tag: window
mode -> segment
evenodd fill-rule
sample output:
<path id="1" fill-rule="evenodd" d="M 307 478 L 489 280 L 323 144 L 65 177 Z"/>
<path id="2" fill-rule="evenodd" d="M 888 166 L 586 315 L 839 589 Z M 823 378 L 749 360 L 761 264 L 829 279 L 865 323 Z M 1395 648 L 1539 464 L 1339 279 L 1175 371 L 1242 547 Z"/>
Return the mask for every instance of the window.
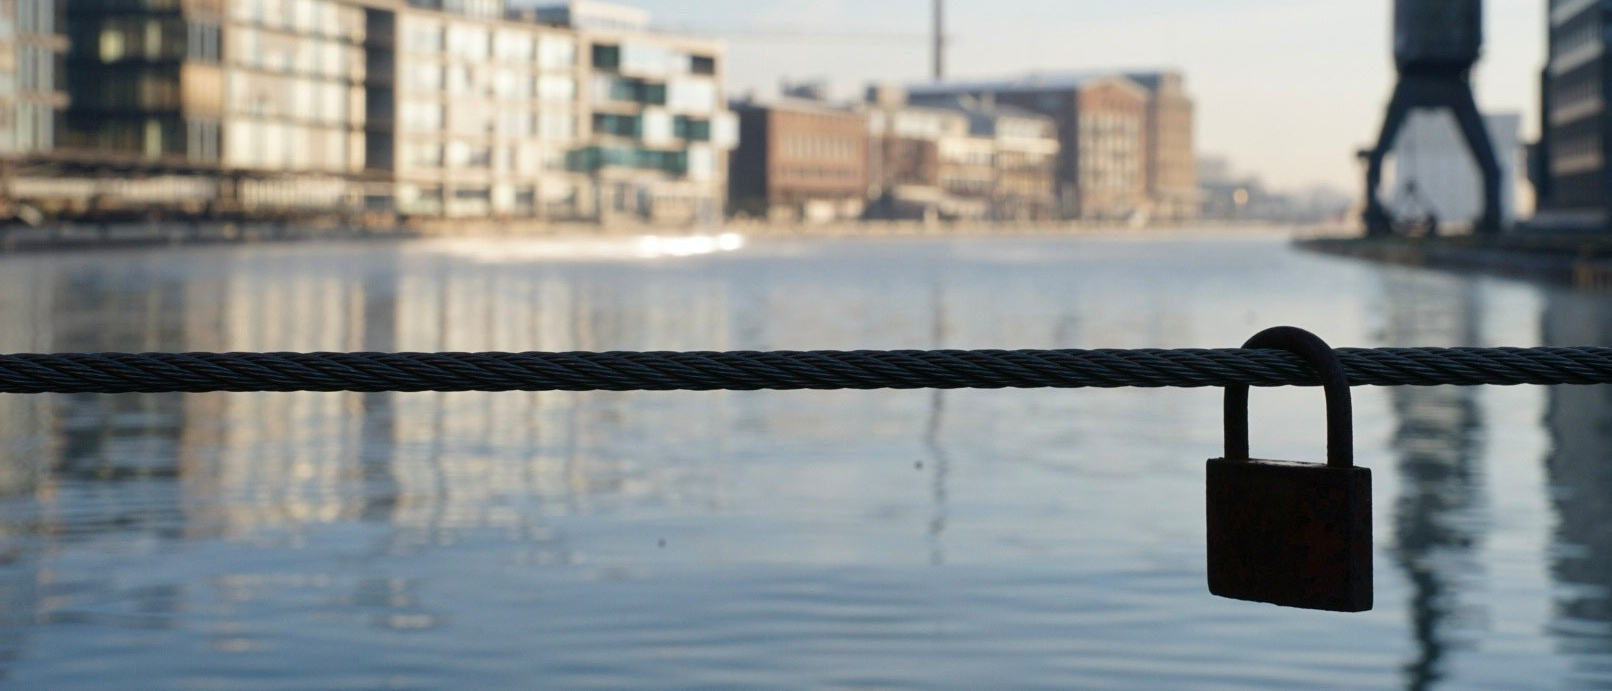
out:
<path id="1" fill-rule="evenodd" d="M 479 62 L 487 59 L 490 54 L 490 37 L 488 31 L 484 28 L 469 26 L 454 26 L 449 30 L 447 40 L 449 54 L 463 60 L 473 62 Z"/>
<path id="2" fill-rule="evenodd" d="M 715 75 L 716 71 L 716 58 L 709 56 L 695 55 L 691 57 L 691 63 L 690 72 L 699 75 Z"/>
<path id="3" fill-rule="evenodd" d="M 711 137 L 711 121 L 681 116 L 676 116 L 674 123 L 674 132 L 676 137 L 697 141 L 709 141 Z"/>
<path id="4" fill-rule="evenodd" d="M 528 33 L 509 31 L 499 31 L 495 37 L 494 42 L 494 51 L 498 59 L 506 62 L 527 63 L 535 60 L 535 53 L 533 37 Z"/>
<path id="5" fill-rule="evenodd" d="M 547 102 L 570 102 L 576 100 L 577 92 L 576 81 L 568 76 L 556 75 L 545 75 L 537 78 L 537 95 L 539 100 Z"/>
<path id="6" fill-rule="evenodd" d="M 593 114 L 593 128 L 595 133 L 629 137 L 635 136 L 638 131 L 638 122 L 636 117 L 608 114 Z"/>
<path id="7" fill-rule="evenodd" d="M 538 61 L 541 68 L 548 69 L 568 69 L 574 67 L 577 61 L 577 47 L 574 40 L 565 36 L 554 35 L 543 37 L 539 43 L 539 52 Z"/>
<path id="8" fill-rule="evenodd" d="M 406 26 L 404 48 L 416 54 L 437 54 L 442 52 L 444 45 L 444 29 L 440 26 L 410 22 Z"/>
<path id="9" fill-rule="evenodd" d="M 592 63 L 594 68 L 605 70 L 618 70 L 621 66 L 621 46 L 600 44 L 592 47 Z"/>
<path id="10" fill-rule="evenodd" d="M 190 58 L 200 61 L 215 63 L 221 60 L 220 38 L 221 28 L 217 24 L 198 22 L 189 22 L 186 24 L 187 36 L 186 52 Z"/>

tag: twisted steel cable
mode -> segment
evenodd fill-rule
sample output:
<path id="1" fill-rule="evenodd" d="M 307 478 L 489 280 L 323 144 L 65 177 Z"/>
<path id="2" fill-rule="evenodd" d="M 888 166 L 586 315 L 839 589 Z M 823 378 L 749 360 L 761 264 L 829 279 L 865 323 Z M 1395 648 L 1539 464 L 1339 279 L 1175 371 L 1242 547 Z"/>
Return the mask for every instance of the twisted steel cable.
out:
<path id="1" fill-rule="evenodd" d="M 1298 357 L 1284 351 L 1233 349 L 1136 350 L 659 352 L 474 353 L 98 353 L 0 355 L 0 393 L 123 393 L 297 391 L 546 391 L 1047 388 L 1193 387 L 1318 385 L 1314 374 Z M 1612 348 L 1398 348 L 1337 350 L 1351 384 L 1384 386 L 1612 384 Z"/>

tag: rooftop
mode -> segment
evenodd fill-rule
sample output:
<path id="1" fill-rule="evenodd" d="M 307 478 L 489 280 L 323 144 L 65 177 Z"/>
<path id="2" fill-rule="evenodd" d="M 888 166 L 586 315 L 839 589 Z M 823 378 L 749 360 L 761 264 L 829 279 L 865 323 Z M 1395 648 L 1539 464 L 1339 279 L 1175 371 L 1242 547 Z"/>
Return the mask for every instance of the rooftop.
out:
<path id="1" fill-rule="evenodd" d="M 990 80 L 962 80 L 924 83 L 907 86 L 910 94 L 917 96 L 980 92 L 1013 93 L 1079 90 L 1093 83 L 1110 80 L 1128 81 L 1143 88 L 1152 88 L 1163 75 L 1173 70 L 1103 70 L 1053 73 L 1033 73 L 1018 77 Z"/>

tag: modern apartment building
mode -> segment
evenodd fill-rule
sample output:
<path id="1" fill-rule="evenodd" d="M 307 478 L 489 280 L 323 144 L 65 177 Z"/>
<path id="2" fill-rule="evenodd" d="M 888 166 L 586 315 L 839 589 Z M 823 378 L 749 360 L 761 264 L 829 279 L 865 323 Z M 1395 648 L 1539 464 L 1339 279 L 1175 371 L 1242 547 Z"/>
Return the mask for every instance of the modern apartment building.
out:
<path id="1" fill-rule="evenodd" d="M 585 115 L 579 100 L 579 42 L 574 32 L 529 21 L 510 21 L 413 7 L 369 8 L 369 61 L 372 73 L 367 97 L 373 114 L 368 134 L 368 208 L 392 208 L 407 216 L 462 218 L 475 217 L 572 219 L 587 216 L 585 179 L 565 170 L 566 154 L 580 142 L 579 120 Z"/>
<path id="2" fill-rule="evenodd" d="M 1106 220 L 1166 217 L 1191 213 L 1182 209 L 1180 185 L 1193 174 L 1181 168 L 1181 162 L 1193 160 L 1191 136 L 1191 108 L 1177 78 L 1165 73 L 1144 80 L 1157 85 L 1152 89 L 1119 73 L 1036 75 L 1014 80 L 989 82 L 946 82 L 913 86 L 910 90 L 913 103 L 921 105 L 943 104 L 960 96 L 984 99 L 1049 116 L 1056 124 L 1060 149 L 1057 169 L 1059 217 Z M 1151 142 L 1157 142 L 1159 148 L 1150 150 Z"/>
<path id="3" fill-rule="evenodd" d="M 868 194 L 868 138 L 866 116 L 862 111 L 797 97 L 768 101 L 750 100 L 733 104 L 740 127 L 740 146 L 733 151 L 730 169 L 730 207 L 735 214 L 778 220 L 824 221 L 859 218 L 863 214 Z"/>
<path id="4" fill-rule="evenodd" d="M 113 166 L 195 177 L 193 201 L 226 210 L 341 209 L 353 201 L 349 180 L 364 169 L 364 9 L 341 0 L 73 0 L 66 9 L 70 103 L 58 141 L 71 162 L 98 168 Z"/>
<path id="5" fill-rule="evenodd" d="M 718 43 L 652 33 L 643 11 L 593 2 L 510 13 L 503 0 L 71 0 L 0 0 L 0 154 L 10 142 L 55 142 L 58 174 L 32 181 L 31 194 L 73 200 L 92 214 L 108 206 L 223 217 L 306 212 L 352 214 L 363 211 L 423 218 L 511 218 L 685 221 L 719 217 L 725 201 L 727 153 L 737 139 L 737 120 L 722 107 L 723 49 Z M 30 67 L 51 51 L 65 52 L 66 94 L 35 86 L 64 82 L 47 61 L 8 92 L 5 54 L 17 53 L 16 66 Z M 40 7 L 64 16 L 60 26 L 39 18 Z M 7 103 L 17 104 L 16 131 L 7 130 Z M 66 106 L 60 118 L 40 113 Z"/>
<path id="6" fill-rule="evenodd" d="M 1612 114 L 1608 110 L 1608 90 L 1612 83 L 1612 51 L 1607 51 L 1606 38 L 1612 30 L 1612 10 L 1595 0 L 1550 0 L 1547 9 L 1549 26 L 1548 63 L 1542 74 L 1542 132 L 1535 173 L 1539 212 L 1537 224 L 1612 229 L 1612 219 L 1607 215 L 1612 198 L 1612 177 L 1606 166 L 1612 158 Z"/>
<path id="7" fill-rule="evenodd" d="M 565 7 L 564 16 L 580 39 L 581 58 L 587 71 L 580 97 L 590 112 L 580 125 L 585 143 L 568 155 L 568 170 L 588 176 L 594 216 L 601 221 L 636 220 L 660 223 L 712 222 L 721 218 L 726 206 L 728 153 L 738 142 L 737 118 L 726 107 L 723 78 L 726 60 L 721 42 L 650 32 L 646 16 L 633 23 L 615 6 L 593 2 L 573 2 Z M 562 14 L 556 8 L 548 17 Z"/>

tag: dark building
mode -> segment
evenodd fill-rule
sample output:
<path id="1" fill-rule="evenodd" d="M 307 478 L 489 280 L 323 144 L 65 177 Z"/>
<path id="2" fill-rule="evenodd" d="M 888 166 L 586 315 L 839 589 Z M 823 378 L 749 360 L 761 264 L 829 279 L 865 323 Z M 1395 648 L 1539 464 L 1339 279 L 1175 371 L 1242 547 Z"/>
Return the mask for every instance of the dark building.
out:
<path id="1" fill-rule="evenodd" d="M 1542 135 L 1533 164 L 1538 195 L 1539 224 L 1602 229 L 1608 228 L 1608 204 L 1612 197 L 1612 178 L 1607 171 L 1607 162 L 1612 155 L 1612 122 L 1606 100 L 1612 75 L 1612 53 L 1605 50 L 1606 37 L 1612 29 L 1612 12 L 1604 3 L 1587 0 L 1552 0 L 1548 5 L 1548 63 L 1542 75 Z"/>

